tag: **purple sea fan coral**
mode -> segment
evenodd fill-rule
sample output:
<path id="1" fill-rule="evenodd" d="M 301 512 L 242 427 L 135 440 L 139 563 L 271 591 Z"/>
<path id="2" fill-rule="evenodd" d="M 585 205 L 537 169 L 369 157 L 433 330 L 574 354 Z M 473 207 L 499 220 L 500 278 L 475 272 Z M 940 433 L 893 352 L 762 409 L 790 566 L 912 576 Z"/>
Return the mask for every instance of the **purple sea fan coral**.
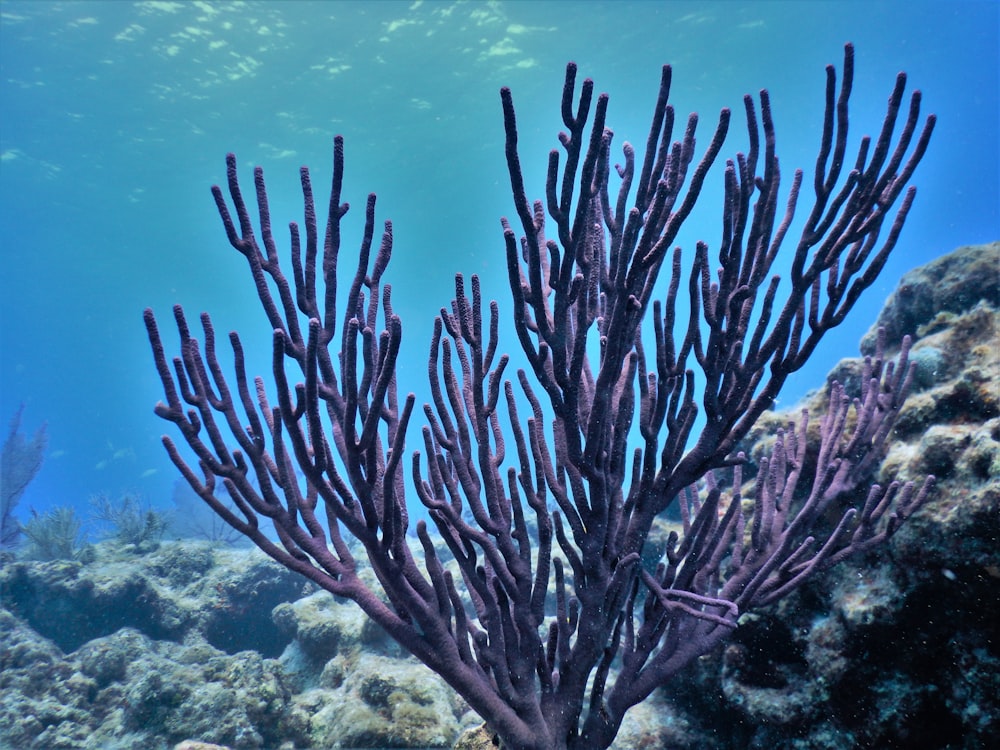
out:
<path id="1" fill-rule="evenodd" d="M 435 321 L 428 367 L 433 402 L 424 406 L 423 449 L 410 460 L 411 482 L 453 560 L 442 559 L 425 522 L 416 524 L 423 560 L 410 549 L 403 448 L 416 397 L 398 398 L 396 363 L 403 328 L 383 279 L 393 247 L 392 225 L 386 222 L 375 256 L 375 196 L 366 201 L 364 237 L 343 309 L 336 307 L 342 217 L 343 140 L 335 138 L 333 181 L 322 251 L 309 173 L 302 169 L 306 243 L 291 224 L 291 283 L 280 267 L 261 169 L 255 171 L 259 240 L 238 183 L 235 156 L 228 156 L 228 184 L 235 220 L 218 186 L 212 190 L 230 242 L 246 258 L 273 334 L 273 384 L 247 379 L 240 337 L 230 333 L 236 380 L 232 389 L 220 366 L 211 319 L 202 314 L 203 343 L 194 338 L 182 308 L 174 307 L 182 354 L 169 363 L 151 310 L 144 315 L 165 395 L 155 412 L 175 425 L 198 460 L 195 468 L 167 436 L 167 452 L 198 495 L 221 517 L 275 559 L 333 593 L 348 598 L 462 695 L 509 750 L 608 747 L 628 710 L 733 631 L 741 613 L 782 597 L 813 573 L 886 539 L 923 500 L 931 484 L 873 487 L 857 509 L 836 505 L 865 478 L 906 395 L 909 367 L 871 360 L 863 394 L 855 403 L 833 388 L 815 479 L 799 500 L 805 424 L 788 426 L 759 472 L 752 506 L 740 497 L 738 444 L 829 329 L 839 324 L 877 275 L 895 245 L 916 191 L 907 184 L 928 143 L 935 118 L 920 126 L 918 91 L 900 119 L 906 76 L 898 76 L 878 138 L 863 138 L 853 165 L 843 178 L 854 51 L 847 45 L 839 94 L 834 68 L 827 68 L 826 111 L 813 183 L 815 199 L 796 243 L 785 298 L 769 271 L 790 227 L 804 175 L 796 172 L 783 202 L 768 92 L 744 100 L 750 148 L 726 163 L 722 238 L 715 275 L 702 242 L 687 273 L 674 241 L 726 139 L 731 113 L 723 109 L 708 147 L 696 162 L 694 114 L 676 142 L 666 66 L 642 160 L 626 142 L 615 199 L 610 188 L 612 132 L 604 125 L 608 101 L 585 79 L 576 97 L 576 65 L 568 65 L 562 99 L 562 149 L 550 155 L 545 201 L 528 202 L 523 182 L 512 93 L 501 93 L 516 220 L 502 220 L 516 334 L 531 369 L 515 375 L 531 414 L 522 419 L 504 354 L 498 357 L 499 315 L 495 302 L 484 312 L 478 277 L 456 277 L 456 297 Z M 657 570 L 642 569 L 639 556 L 655 518 L 678 498 L 684 521 Z M 725 499 L 711 471 L 735 465 L 735 494 Z M 688 322 L 679 328 L 679 289 L 687 281 Z M 656 280 L 667 265 L 666 297 L 656 298 Z M 842 438 L 851 406 L 857 411 L 851 438 Z M 261 517 L 272 519 L 277 543 L 260 528 Z M 215 490 L 221 480 L 235 508 L 221 502 Z M 651 310 L 652 348 L 640 328 Z M 704 498 L 687 493 L 701 479 L 708 482 Z M 630 454 L 628 438 L 637 422 L 639 447 Z M 706 421 L 694 435 L 699 400 Z M 832 510 L 841 516 L 829 530 L 823 524 Z"/>

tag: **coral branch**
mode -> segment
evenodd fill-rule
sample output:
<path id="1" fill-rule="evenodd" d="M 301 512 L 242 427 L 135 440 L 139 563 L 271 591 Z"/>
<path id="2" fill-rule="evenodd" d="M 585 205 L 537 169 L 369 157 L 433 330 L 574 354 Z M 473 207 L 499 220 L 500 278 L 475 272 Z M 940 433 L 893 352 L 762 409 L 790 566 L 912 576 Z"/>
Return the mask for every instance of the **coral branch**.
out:
<path id="1" fill-rule="evenodd" d="M 422 449 L 409 461 L 413 487 L 438 537 L 420 520 L 411 539 L 402 456 L 415 396 L 398 397 L 397 367 L 403 330 L 385 283 L 395 238 L 389 221 L 376 243 L 375 195 L 365 205 L 364 234 L 345 298 L 337 298 L 342 218 L 343 140 L 334 140 L 333 178 L 322 252 L 309 172 L 302 168 L 305 248 L 297 224 L 290 224 L 291 283 L 282 269 L 271 225 L 263 171 L 253 172 L 260 238 L 239 185 L 235 156 L 227 156 L 228 204 L 220 187 L 212 190 L 230 244 L 244 256 L 273 337 L 272 389 L 259 377 L 251 390 L 239 337 L 231 333 L 236 388 L 226 381 L 210 317 L 201 316 L 202 342 L 195 339 L 181 308 L 174 308 L 181 355 L 168 362 L 153 312 L 144 316 L 164 396 L 155 413 L 177 427 L 194 458 L 164 437 L 168 455 L 207 506 L 275 559 L 333 593 L 348 598 L 463 696 L 509 749 L 608 748 L 627 710 L 733 632 L 744 612 L 777 600 L 851 554 L 882 545 L 923 502 L 934 483 L 876 486 L 852 503 L 880 455 L 911 383 L 907 340 L 897 363 L 885 361 L 882 345 L 866 365 L 861 396 L 852 403 L 835 383 L 821 424 L 816 477 L 805 476 L 807 417 L 781 431 L 749 488 L 742 488 L 744 456 L 735 449 L 829 329 L 839 324 L 881 271 L 911 207 L 914 192 L 908 183 L 934 128 L 933 114 L 920 123 L 919 91 L 904 112 L 905 76 L 897 79 L 878 138 L 862 140 L 854 165 L 843 179 L 854 59 L 848 44 L 839 89 L 833 67 L 826 74 L 826 109 L 812 184 L 813 197 L 782 293 L 771 267 L 791 228 L 805 176 L 796 170 L 783 198 L 775 129 L 768 92 L 743 100 L 749 149 L 724 163 L 723 239 L 717 249 L 698 241 L 687 266 L 675 242 L 722 151 L 733 117 L 723 109 L 703 152 L 696 145 L 696 114 L 675 141 L 670 67 L 664 67 L 643 155 L 624 142 L 623 163 L 612 166 L 613 132 L 605 126 L 609 99 L 568 65 L 562 94 L 560 148 L 550 153 L 544 201 L 529 200 L 521 167 L 513 93 L 504 87 L 501 98 L 515 219 L 501 219 L 516 336 L 531 370 L 506 381 L 496 302 L 485 317 L 478 277 L 455 276 L 455 297 L 435 320 L 427 368 L 432 402 L 423 405 Z M 676 501 L 683 521 L 655 570 L 644 568 L 640 557 L 655 518 Z M 726 493 L 712 472 L 731 466 L 732 490 Z M 695 434 L 699 403 L 706 422 Z"/>

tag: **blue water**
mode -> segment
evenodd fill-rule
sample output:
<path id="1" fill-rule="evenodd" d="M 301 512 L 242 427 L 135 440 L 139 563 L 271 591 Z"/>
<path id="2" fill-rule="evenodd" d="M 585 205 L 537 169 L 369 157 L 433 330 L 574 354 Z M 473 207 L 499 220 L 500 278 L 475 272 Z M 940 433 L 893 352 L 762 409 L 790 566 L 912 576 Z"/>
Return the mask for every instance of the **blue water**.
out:
<path id="1" fill-rule="evenodd" d="M 824 65 L 841 65 L 844 41 L 857 45 L 851 143 L 878 129 L 896 72 L 906 70 L 940 120 L 930 151 L 916 174 L 918 200 L 887 269 L 842 328 L 832 334 L 781 396 L 785 406 L 816 385 L 839 358 L 857 353 L 857 343 L 902 273 L 956 247 L 1000 238 L 998 2 L 638 2 L 348 3 L 6 2 L 0 5 L 0 323 L 0 421 L 24 404 L 23 431 L 48 422 L 49 452 L 17 515 L 67 504 L 86 510 L 89 495 L 138 491 L 154 506 L 168 508 L 176 475 L 158 440 L 168 426 L 151 413 L 161 395 L 140 315 L 152 305 L 169 337 L 170 305 L 182 302 L 191 317 L 208 309 L 221 332 L 238 327 L 252 352 L 251 371 L 267 373 L 271 333 L 246 278 L 243 260 L 228 246 L 208 188 L 225 179 L 224 153 L 236 152 L 244 180 L 256 165 L 264 165 L 276 227 L 302 218 L 297 167 L 311 165 L 318 198 L 325 201 L 333 134 L 343 134 L 347 143 L 345 196 L 354 206 L 347 220 L 346 259 L 360 236 L 365 195 L 377 192 L 380 217 L 395 222 L 396 249 L 389 276 L 405 333 L 400 389 L 421 393 L 433 314 L 451 299 L 453 272 L 480 273 L 488 295 L 507 301 L 500 216 L 511 212 L 498 89 L 504 84 L 514 90 L 529 194 L 543 197 L 546 154 L 556 143 L 564 65 L 571 58 L 612 97 L 609 120 L 617 139 L 643 143 L 663 62 L 674 65 L 673 102 L 679 114 L 700 111 L 702 148 L 721 106 L 740 112 L 742 94 L 767 86 L 771 94 L 784 173 L 814 165 L 823 105 Z M 680 242 L 689 252 L 696 239 L 719 242 L 719 164 Z M 723 155 L 746 147 L 738 116 Z"/>

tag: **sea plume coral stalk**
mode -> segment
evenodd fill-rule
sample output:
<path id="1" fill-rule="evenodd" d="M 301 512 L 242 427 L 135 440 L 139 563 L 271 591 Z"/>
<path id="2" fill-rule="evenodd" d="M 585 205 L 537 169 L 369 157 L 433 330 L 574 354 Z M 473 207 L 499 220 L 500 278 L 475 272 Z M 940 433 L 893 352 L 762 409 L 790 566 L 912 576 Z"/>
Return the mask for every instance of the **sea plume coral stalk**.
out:
<path id="1" fill-rule="evenodd" d="M 612 133 L 604 124 L 609 99 L 584 80 L 577 97 L 575 64 L 567 67 L 562 103 L 564 156 L 551 152 L 545 201 L 529 202 L 523 182 L 512 93 L 501 91 L 515 219 L 502 221 L 516 334 L 531 369 L 505 380 L 508 356 L 499 354 L 499 313 L 495 302 L 484 309 L 478 277 L 456 277 L 456 296 L 435 321 L 428 364 L 432 403 L 424 404 L 423 448 L 408 461 L 411 483 L 452 559 L 443 559 L 425 522 L 415 524 L 423 560 L 411 552 L 403 448 L 416 397 L 398 398 L 396 364 L 403 329 L 382 279 L 394 245 L 389 221 L 376 244 L 375 197 L 367 198 L 364 237 L 342 309 L 337 304 L 344 141 L 335 138 L 333 181 L 322 248 L 309 173 L 302 169 L 305 236 L 291 223 L 291 282 L 280 267 L 261 169 L 254 171 L 259 238 L 238 182 L 235 157 L 226 158 L 232 214 L 219 187 L 212 190 L 230 242 L 246 259 L 273 334 L 273 385 L 246 376 L 241 339 L 232 332 L 236 387 L 223 375 L 211 319 L 201 316 L 203 342 L 196 341 L 182 308 L 174 307 L 182 354 L 168 362 L 153 312 L 144 315 L 165 397 L 155 413 L 174 424 L 199 461 L 194 468 L 168 436 L 163 439 L 170 456 L 201 499 L 271 556 L 331 592 L 348 598 L 461 694 L 509 749 L 603 748 L 611 744 L 626 711 L 731 632 L 746 608 L 775 601 L 815 572 L 883 541 L 924 499 L 930 485 L 873 487 L 858 509 L 841 507 L 877 457 L 909 385 L 905 351 L 898 365 L 871 359 L 862 395 L 853 403 L 835 386 L 821 430 L 820 468 L 810 488 L 802 487 L 805 423 L 788 425 L 757 475 L 752 505 L 740 496 L 742 456 L 732 452 L 828 329 L 838 325 L 880 271 L 894 246 L 915 194 L 908 182 L 931 137 L 933 115 L 920 127 L 918 91 L 901 119 L 905 76 L 897 78 L 879 137 L 864 140 L 844 177 L 854 51 L 847 46 L 839 92 L 833 67 L 827 69 L 826 112 L 812 186 L 815 197 L 795 246 L 786 290 L 769 269 L 790 229 L 804 179 L 797 171 L 783 199 L 768 92 L 744 101 L 750 148 L 725 164 L 722 240 L 714 273 L 706 244 L 699 242 L 687 272 L 674 242 L 725 142 L 731 113 L 722 111 L 707 149 L 697 158 L 693 115 L 676 141 L 666 66 L 643 156 L 624 143 L 622 165 L 611 166 Z M 655 571 L 639 564 L 654 519 L 677 499 L 684 522 Z M 724 497 L 712 470 L 734 466 L 733 494 Z M 260 527 L 261 517 L 272 519 L 276 543 Z M 215 489 L 221 479 L 234 507 L 222 502 Z M 850 408 L 856 410 L 852 435 L 843 437 Z M 706 422 L 694 435 L 699 400 Z M 628 440 L 637 425 L 639 447 L 630 452 Z M 703 497 L 689 488 L 705 480 Z M 665 270 L 665 297 L 656 284 Z"/>

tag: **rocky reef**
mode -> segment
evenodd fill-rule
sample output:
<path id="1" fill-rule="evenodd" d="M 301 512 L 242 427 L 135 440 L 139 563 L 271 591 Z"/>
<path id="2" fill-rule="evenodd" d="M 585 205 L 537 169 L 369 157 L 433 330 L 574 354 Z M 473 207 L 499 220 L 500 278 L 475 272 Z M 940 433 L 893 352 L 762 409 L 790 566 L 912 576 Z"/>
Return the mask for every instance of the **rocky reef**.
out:
<path id="1" fill-rule="evenodd" d="M 216 549 L 206 542 L 174 541 L 139 556 L 111 541 L 94 545 L 90 561 L 65 560 L 45 562 L 5 560 L 0 575 L 0 635 L 3 645 L 0 655 L 0 748 L 167 748 L 189 739 L 237 748 L 322 747 L 448 747 L 459 734 L 459 719 L 465 711 L 448 688 L 400 650 L 354 606 L 318 591 L 256 550 Z"/>
<path id="2" fill-rule="evenodd" d="M 1000 651 L 995 622 L 1000 583 L 1000 243 L 960 249 L 906 275 L 878 318 L 890 342 L 913 337 L 914 386 L 875 482 L 938 476 L 932 498 L 883 549 L 833 569 L 773 608 L 746 615 L 731 641 L 629 715 L 615 748 L 776 748 L 802 750 L 853 748 L 983 748 L 1000 735 Z M 320 591 L 257 552 L 193 541 L 169 541 L 139 552 L 113 540 L 97 544 L 81 559 L 38 562 L 0 552 L 0 748 L 85 748 L 153 750 L 178 747 L 281 748 L 450 748 L 479 721 L 443 682 L 400 650 L 354 606 Z M 819 415 L 829 391 L 824 385 L 793 411 L 766 415 L 743 446 L 752 463 L 775 430 L 805 407 Z M 861 359 L 844 359 L 829 376 L 857 389 Z M 861 342 L 865 354 L 874 349 L 874 328 Z M 479 747 L 470 731 L 460 746 Z"/>
<path id="3" fill-rule="evenodd" d="M 938 482 L 930 501 L 894 536 L 887 548 L 838 566 L 774 608 L 748 616 L 723 651 L 705 659 L 675 705 L 710 745 L 738 748 L 776 747 L 791 750 L 849 748 L 972 749 L 994 746 L 1000 731 L 1000 647 L 996 634 L 996 603 L 1000 594 L 1000 242 L 962 248 L 905 275 L 861 344 L 862 352 L 873 353 L 878 326 L 895 342 L 908 334 L 914 341 L 909 360 L 916 363 L 912 390 L 894 430 L 890 448 L 873 481 L 917 480 L 934 473 Z M 752 457 L 776 426 L 792 417 L 794 411 L 770 415 L 758 424 L 745 449 Z M 844 359 L 828 376 L 858 390 L 861 359 Z M 825 404 L 827 387 L 808 396 L 804 406 L 818 417 Z"/>

